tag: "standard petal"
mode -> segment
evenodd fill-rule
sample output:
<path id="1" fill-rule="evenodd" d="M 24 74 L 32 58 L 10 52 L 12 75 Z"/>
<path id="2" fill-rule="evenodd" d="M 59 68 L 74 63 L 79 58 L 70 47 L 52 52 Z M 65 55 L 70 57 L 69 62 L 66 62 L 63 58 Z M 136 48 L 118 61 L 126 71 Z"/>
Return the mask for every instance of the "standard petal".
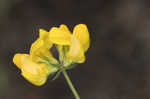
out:
<path id="1" fill-rule="evenodd" d="M 39 49 L 44 49 L 45 51 L 45 49 L 49 50 L 52 46 L 52 44 L 53 43 L 49 42 L 48 37 L 49 32 L 45 31 L 44 29 L 40 29 L 39 32 L 39 38 L 35 41 L 33 42 L 30 49 L 30 53 L 31 55 L 37 53 L 39 53 Z"/>
<path id="2" fill-rule="evenodd" d="M 40 39 L 46 39 L 47 35 L 48 37 L 49 32 L 45 31 L 47 30 L 41 29 L 39 31 L 39 35 Z"/>
<path id="3" fill-rule="evenodd" d="M 51 43 L 48 37 L 49 36 L 49 32 L 45 31 L 47 30 L 41 29 L 39 31 L 39 39 L 42 40 L 43 40 L 44 44 L 45 47 L 50 48 L 52 47 L 52 41 Z"/>
<path id="4" fill-rule="evenodd" d="M 84 24 L 79 24 L 77 25 L 76 25 L 73 31 L 73 36 L 74 36 L 78 39 L 84 50 L 86 52 L 89 47 L 90 43 L 90 39 L 89 36 L 90 38 L 87 26 Z"/>
<path id="5" fill-rule="evenodd" d="M 54 27 L 50 30 L 49 36 L 49 40 L 54 43 L 60 45 L 70 45 L 70 36 L 71 36 L 70 32 L 67 32 L 61 29 Z M 64 29 L 64 28 L 63 27 L 63 29 Z"/>
<path id="6" fill-rule="evenodd" d="M 71 33 L 66 25 L 62 24 L 61 24 L 59 28 L 60 29 L 70 34 L 71 34 Z"/>
<path id="7" fill-rule="evenodd" d="M 71 36 L 71 44 L 69 52 L 67 54 L 68 59 L 69 59 L 76 63 L 83 63 L 85 60 L 84 51 L 78 40 L 73 36 Z"/>

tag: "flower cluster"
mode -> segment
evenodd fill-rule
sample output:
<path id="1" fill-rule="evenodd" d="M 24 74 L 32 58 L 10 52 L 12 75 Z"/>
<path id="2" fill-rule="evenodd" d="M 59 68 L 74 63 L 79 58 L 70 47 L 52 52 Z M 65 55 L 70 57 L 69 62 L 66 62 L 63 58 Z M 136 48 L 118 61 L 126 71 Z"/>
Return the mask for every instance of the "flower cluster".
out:
<path id="1" fill-rule="evenodd" d="M 48 76 L 51 74 L 58 72 L 61 68 L 65 68 L 66 69 L 71 68 L 72 65 L 78 63 L 83 63 L 85 60 L 85 53 L 89 47 L 90 43 L 89 33 L 86 25 L 84 24 L 79 24 L 74 27 L 73 33 L 71 33 L 67 27 L 67 26 L 62 24 L 60 27 L 52 27 L 49 32 L 42 29 L 40 29 L 38 38 L 31 46 L 29 54 L 25 54 L 19 53 L 15 54 L 14 58 L 13 59 L 14 64 L 21 70 L 21 73 L 23 77 L 33 84 L 39 86 L 43 85 L 46 81 Z M 56 47 L 59 54 L 59 60 L 58 60 L 54 57 L 50 51 L 50 49 L 54 46 Z"/>

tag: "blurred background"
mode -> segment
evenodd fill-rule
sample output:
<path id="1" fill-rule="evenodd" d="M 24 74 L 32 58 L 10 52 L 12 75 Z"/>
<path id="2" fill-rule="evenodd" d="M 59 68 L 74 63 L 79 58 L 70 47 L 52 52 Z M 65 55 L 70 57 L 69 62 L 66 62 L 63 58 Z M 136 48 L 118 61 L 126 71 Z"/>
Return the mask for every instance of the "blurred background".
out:
<path id="1" fill-rule="evenodd" d="M 81 99 L 150 99 L 150 0 L 0 0 L 0 99 L 74 99 L 74 98 L 62 74 L 54 83 L 50 77 L 47 82 L 44 86 L 37 87 L 29 83 L 20 75 L 20 71 L 12 62 L 13 55 L 16 53 L 28 53 L 31 44 L 38 36 L 38 30 L 41 28 L 48 30 L 54 26 L 59 26 L 60 24 L 64 24 L 68 25 L 71 31 L 76 24 L 83 23 L 88 26 L 91 38 L 91 45 L 86 55 L 87 59 L 85 63 L 78 65 L 78 67 L 69 71 L 68 72 L 76 88 L 79 92 Z"/>

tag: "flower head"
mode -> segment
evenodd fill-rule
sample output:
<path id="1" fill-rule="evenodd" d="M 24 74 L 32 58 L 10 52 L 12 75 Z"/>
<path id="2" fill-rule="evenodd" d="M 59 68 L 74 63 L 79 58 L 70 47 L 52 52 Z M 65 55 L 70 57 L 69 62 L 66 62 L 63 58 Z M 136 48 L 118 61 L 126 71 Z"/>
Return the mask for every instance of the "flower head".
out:
<path id="1" fill-rule="evenodd" d="M 52 27 L 49 32 L 42 29 L 40 29 L 39 34 L 39 36 L 36 41 L 32 43 L 29 54 L 21 54 L 19 53 L 15 54 L 14 58 L 13 59 L 14 64 L 21 70 L 22 74 L 23 77 L 33 84 L 38 86 L 42 85 L 46 82 L 47 78 L 50 74 L 54 73 L 60 70 L 62 67 L 67 69 L 68 68 L 73 64 L 76 63 L 83 63 L 85 60 L 85 53 L 89 47 L 90 43 L 89 33 L 86 25 L 84 24 L 78 24 L 80 25 L 76 25 L 73 31 L 73 33 L 70 32 L 66 25 L 60 25 L 60 27 L 59 28 L 55 27 Z M 50 51 L 51 47 L 55 45 L 59 53 L 59 60 L 57 60 L 55 59 Z"/>

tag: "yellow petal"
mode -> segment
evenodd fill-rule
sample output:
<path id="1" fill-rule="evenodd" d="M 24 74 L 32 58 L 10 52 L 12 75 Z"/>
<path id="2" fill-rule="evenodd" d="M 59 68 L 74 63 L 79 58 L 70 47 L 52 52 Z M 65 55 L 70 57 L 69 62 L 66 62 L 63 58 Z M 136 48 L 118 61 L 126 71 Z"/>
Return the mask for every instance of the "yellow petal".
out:
<path id="1" fill-rule="evenodd" d="M 31 46 L 30 51 L 31 59 L 36 62 L 37 60 L 38 62 L 38 59 L 41 54 L 41 50 L 44 50 L 41 48 L 46 47 L 44 45 L 44 41 L 41 39 L 39 38 L 34 42 L 33 43 Z M 48 48 L 43 48 L 46 49 L 48 50 Z"/>
<path id="2" fill-rule="evenodd" d="M 49 67 L 47 65 L 43 64 L 38 64 L 32 61 L 29 56 L 22 55 L 21 58 L 21 62 L 22 66 L 21 64 L 21 69 L 23 77 L 33 84 L 38 86 L 42 85 L 46 82 L 49 70 Z"/>
<path id="3" fill-rule="evenodd" d="M 13 57 L 13 61 L 20 70 L 21 68 L 22 74 L 28 81 L 29 81 L 35 85 L 40 85 L 44 84 L 47 78 L 46 71 L 44 72 L 42 72 L 41 68 L 39 67 L 41 66 L 39 66 L 30 60 L 29 61 L 30 56 L 27 54 L 15 54 L 14 59 Z"/>
<path id="4" fill-rule="evenodd" d="M 35 85 L 39 86 L 43 85 L 46 81 L 47 80 L 47 76 L 52 73 L 57 71 L 57 68 L 51 67 L 53 66 L 48 66 L 44 64 L 38 64 L 32 61 L 30 56 L 27 54 L 15 54 L 14 59 L 13 57 L 13 62 L 16 64 L 19 69 L 21 69 L 22 73 L 22 76 L 30 82 Z"/>
<path id="5" fill-rule="evenodd" d="M 67 54 L 68 59 L 70 59 L 74 62 L 79 63 L 83 63 L 85 60 L 84 51 L 78 40 L 73 36 L 71 36 L 71 44 L 69 52 Z"/>
<path id="6" fill-rule="evenodd" d="M 68 32 L 67 33 L 66 28 L 63 27 L 65 26 L 61 27 L 61 29 L 54 27 L 50 30 L 49 37 L 50 41 L 56 44 L 61 45 L 70 45 L 70 34 L 71 36 L 70 32 Z M 62 30 L 62 28 L 63 28 L 63 29 Z M 63 30 L 64 29 L 66 30 Z"/>
<path id="7" fill-rule="evenodd" d="M 31 46 L 30 50 L 30 54 L 38 53 L 40 49 L 44 49 L 45 51 L 45 49 L 49 50 L 52 46 L 52 44 L 53 43 L 49 42 L 48 38 L 49 32 L 45 31 L 44 29 L 40 29 L 39 32 L 39 38 L 34 42 L 33 43 Z"/>
<path id="8" fill-rule="evenodd" d="M 86 52 L 89 47 L 90 43 L 90 39 L 88 29 L 86 25 L 84 24 L 80 24 L 76 25 L 73 31 L 73 36 L 74 36 L 78 39 L 84 50 Z"/>
<path id="9" fill-rule="evenodd" d="M 39 31 L 39 35 L 40 39 L 46 39 L 47 35 L 48 37 L 49 32 L 45 31 L 47 30 L 41 29 Z"/>
<path id="10" fill-rule="evenodd" d="M 44 44 L 45 47 L 50 48 L 52 47 L 52 41 L 51 43 L 48 37 L 49 36 L 49 32 L 45 31 L 47 30 L 41 29 L 39 31 L 39 39 L 42 40 L 43 40 Z"/>
<path id="11" fill-rule="evenodd" d="M 59 29 L 64 31 L 70 34 L 71 34 L 71 33 L 66 25 L 62 24 L 61 24 L 59 28 Z"/>
<path id="12" fill-rule="evenodd" d="M 43 85 L 46 81 L 47 80 L 47 76 L 44 76 L 39 78 L 36 76 L 29 73 L 24 70 L 22 70 L 23 72 L 22 71 L 22 76 L 27 80 L 34 85 L 39 86 Z"/>
<path id="13" fill-rule="evenodd" d="M 49 45 L 41 39 L 39 37 L 32 45 L 30 51 L 31 59 L 35 62 L 37 62 L 39 59 L 40 58 L 44 56 L 44 57 L 48 57 L 48 58 L 52 60 L 50 61 L 54 64 L 57 64 L 58 62 L 57 61 L 52 55 L 50 51 L 51 50 L 49 50 L 52 45 L 53 44 L 50 45 L 49 43 Z"/>
<path id="14" fill-rule="evenodd" d="M 20 70 L 22 66 L 21 61 L 21 57 L 24 56 L 28 57 L 30 55 L 26 54 L 22 54 L 18 53 L 14 55 L 13 60 L 13 62 Z"/>
<path id="15" fill-rule="evenodd" d="M 32 46 L 31 44 L 30 52 L 31 56 L 33 54 L 37 54 L 35 53 L 38 52 L 41 47 L 43 47 L 44 43 L 44 41 L 38 38 L 35 42 L 33 42 Z"/>

